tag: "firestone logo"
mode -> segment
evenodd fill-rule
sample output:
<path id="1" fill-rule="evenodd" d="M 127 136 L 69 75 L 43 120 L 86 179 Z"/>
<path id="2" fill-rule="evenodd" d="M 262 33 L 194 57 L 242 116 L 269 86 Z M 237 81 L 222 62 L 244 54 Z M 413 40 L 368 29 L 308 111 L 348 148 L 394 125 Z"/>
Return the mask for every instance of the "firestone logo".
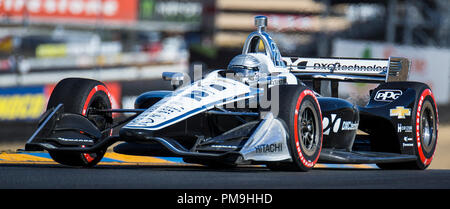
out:
<path id="1" fill-rule="evenodd" d="M 8 13 L 9 12 L 17 14 L 20 13 L 29 12 L 30 14 L 53 15 L 62 15 L 97 16 L 114 16 L 118 13 L 119 9 L 119 0 L 0 0 L 0 12 Z"/>

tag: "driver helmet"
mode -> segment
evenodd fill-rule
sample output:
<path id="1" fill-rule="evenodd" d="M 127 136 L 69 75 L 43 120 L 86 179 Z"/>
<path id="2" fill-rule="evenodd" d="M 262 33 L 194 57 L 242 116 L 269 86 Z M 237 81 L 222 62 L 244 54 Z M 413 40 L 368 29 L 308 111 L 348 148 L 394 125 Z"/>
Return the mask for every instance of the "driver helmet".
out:
<path id="1" fill-rule="evenodd" d="M 234 57 L 230 62 L 227 68 L 227 71 L 232 73 L 236 75 L 247 76 L 255 75 L 260 69 L 261 67 L 261 63 L 256 57 L 246 54 L 242 54 Z"/>

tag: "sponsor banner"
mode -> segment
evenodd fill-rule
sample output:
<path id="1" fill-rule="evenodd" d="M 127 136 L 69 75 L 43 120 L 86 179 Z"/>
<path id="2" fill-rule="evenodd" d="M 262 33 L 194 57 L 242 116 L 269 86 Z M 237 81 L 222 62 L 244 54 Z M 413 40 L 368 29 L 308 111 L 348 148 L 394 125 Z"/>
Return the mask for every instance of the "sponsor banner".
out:
<path id="1" fill-rule="evenodd" d="M 13 121 L 36 120 L 45 112 L 48 100 L 56 84 L 51 85 L 42 86 L 20 87 L 16 87 L 0 88 L 0 121 Z M 113 108 L 120 108 L 121 94 L 121 85 L 118 83 L 106 83 L 105 85 L 107 86 L 112 96 L 111 102 Z"/>
<path id="2" fill-rule="evenodd" d="M 60 0 L 0 0 L 0 12 L 1 16 L 16 17 L 38 18 L 43 19 L 54 20 L 55 18 L 65 20 L 90 20 L 113 21 L 123 21 L 128 22 L 136 20 L 137 6 L 137 0 Z"/>
<path id="3" fill-rule="evenodd" d="M 120 42 L 104 42 L 95 44 L 89 43 L 53 43 L 41 44 L 37 46 L 35 54 L 37 58 L 65 57 L 70 56 L 89 56 L 112 55 L 119 55 L 122 51 L 122 46 Z"/>
<path id="4" fill-rule="evenodd" d="M 400 57 L 408 58 L 411 62 L 410 71 L 408 80 L 422 82 L 428 84 L 431 88 L 438 104 L 446 104 L 450 103 L 450 59 L 450 49 L 443 49 L 432 47 L 417 47 L 402 45 L 394 45 L 386 43 L 343 40 L 336 40 L 334 43 L 332 56 L 339 57 L 377 58 Z M 373 84 L 358 84 L 340 83 L 340 92 L 345 95 L 366 94 L 371 89 L 377 86 Z M 389 101 L 398 95 L 398 92 L 390 92 L 386 91 L 379 94 L 377 99 Z"/>
<path id="5" fill-rule="evenodd" d="M 200 23 L 202 19 L 203 1 L 199 0 L 139 0 L 139 19 L 142 20 L 172 22 L 181 22 Z"/>
<path id="6" fill-rule="evenodd" d="M 45 93 L 45 86 L 38 86 L 36 87 L 22 87 L 4 88 L 0 88 L 0 121 L 21 120 L 34 120 L 39 118 L 45 108 L 48 96 Z"/>

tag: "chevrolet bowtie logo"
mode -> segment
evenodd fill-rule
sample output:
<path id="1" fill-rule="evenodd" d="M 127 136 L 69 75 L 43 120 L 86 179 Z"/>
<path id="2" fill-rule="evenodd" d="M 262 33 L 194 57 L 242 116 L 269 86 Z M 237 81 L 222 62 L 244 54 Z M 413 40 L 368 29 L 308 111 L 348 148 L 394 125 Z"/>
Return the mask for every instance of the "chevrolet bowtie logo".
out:
<path id="1" fill-rule="evenodd" d="M 406 109 L 402 106 L 398 106 L 394 109 L 390 109 L 390 116 L 392 117 L 397 116 L 399 120 L 400 119 L 405 119 L 405 116 L 410 116 L 411 114 L 411 112 L 409 108 L 406 108 Z"/>

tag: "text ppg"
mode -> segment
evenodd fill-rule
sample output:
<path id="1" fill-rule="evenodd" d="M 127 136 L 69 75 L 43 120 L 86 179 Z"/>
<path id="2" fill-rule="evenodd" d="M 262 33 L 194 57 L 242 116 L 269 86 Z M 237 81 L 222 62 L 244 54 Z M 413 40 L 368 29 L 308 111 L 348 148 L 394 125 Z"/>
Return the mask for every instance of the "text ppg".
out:
<path id="1" fill-rule="evenodd" d="M 402 95 L 402 91 L 398 90 L 379 90 L 376 94 L 374 99 L 377 101 L 390 102 L 395 100 Z"/>

